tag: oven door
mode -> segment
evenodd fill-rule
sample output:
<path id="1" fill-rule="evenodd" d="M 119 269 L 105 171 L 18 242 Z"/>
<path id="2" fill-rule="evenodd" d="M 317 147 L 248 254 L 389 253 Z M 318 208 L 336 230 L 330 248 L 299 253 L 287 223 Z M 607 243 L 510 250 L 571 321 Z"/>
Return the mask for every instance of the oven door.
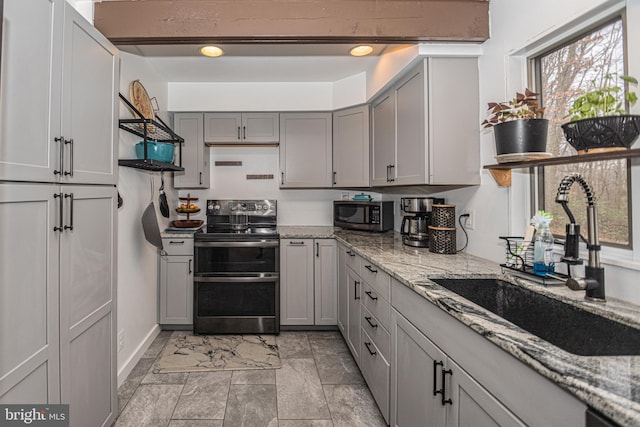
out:
<path id="1" fill-rule="evenodd" d="M 280 300 L 279 277 L 278 273 L 262 273 L 264 274 L 224 275 L 200 275 L 194 277 L 194 333 L 198 334 L 253 333 L 279 333 L 279 304 Z"/>
<path id="2" fill-rule="evenodd" d="M 279 239 L 261 239 L 250 241 L 195 241 L 195 276 L 212 274 L 221 275 L 256 273 L 277 273 L 279 269 Z"/>

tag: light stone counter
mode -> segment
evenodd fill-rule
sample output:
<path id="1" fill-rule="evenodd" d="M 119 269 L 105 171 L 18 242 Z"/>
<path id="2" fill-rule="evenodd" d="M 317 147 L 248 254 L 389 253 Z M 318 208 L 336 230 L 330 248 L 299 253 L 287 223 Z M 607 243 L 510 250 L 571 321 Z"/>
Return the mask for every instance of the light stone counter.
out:
<path id="1" fill-rule="evenodd" d="M 431 253 L 425 248 L 412 248 L 402 244 L 401 236 L 396 232 L 370 233 L 335 229 L 334 234 L 337 240 L 367 260 L 375 264 L 421 297 L 437 306 L 588 405 L 599 411 L 621 425 L 628 426 L 640 426 L 640 356 L 606 356 L 590 357 L 571 354 L 521 329 L 513 324 L 434 283 L 429 279 L 450 278 L 499 278 L 548 296 L 640 329 L 640 307 L 610 298 L 605 305 L 584 301 L 584 291 L 572 291 L 563 286 L 544 286 L 503 273 L 497 264 L 480 258 L 462 253 L 454 255 L 442 255 Z"/>
<path id="2" fill-rule="evenodd" d="M 341 229 L 333 226 L 291 226 L 283 225 L 277 227 L 281 239 L 284 238 L 334 238 L 335 236 L 334 231 Z"/>

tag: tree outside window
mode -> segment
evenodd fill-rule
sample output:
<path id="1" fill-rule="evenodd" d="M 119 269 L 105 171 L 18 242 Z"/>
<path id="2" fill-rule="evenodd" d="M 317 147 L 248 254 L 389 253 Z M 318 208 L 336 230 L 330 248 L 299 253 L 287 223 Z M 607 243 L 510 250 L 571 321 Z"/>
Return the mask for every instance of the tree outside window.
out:
<path id="1" fill-rule="evenodd" d="M 570 120 L 565 117 L 573 101 L 580 95 L 596 86 L 600 86 L 608 74 L 624 74 L 624 35 L 622 19 L 618 18 L 580 37 L 535 58 L 534 61 L 542 103 L 546 108 L 544 117 L 550 120 L 547 150 L 557 156 L 575 155 L 575 150 L 566 142 L 560 125 Z M 564 227 L 568 220 L 560 205 L 555 202 L 557 187 L 564 176 L 577 172 L 584 176 L 596 195 L 599 220 L 600 239 L 602 243 L 630 247 L 630 181 L 627 160 L 617 160 L 571 164 L 544 168 L 543 181 L 541 187 L 544 197 L 539 201 L 544 209 L 553 213 L 552 232 L 557 235 L 565 235 Z M 579 224 L 586 225 L 586 204 L 583 192 L 578 186 L 572 186 L 569 205 Z M 622 86 L 621 79 L 613 79 Z"/>

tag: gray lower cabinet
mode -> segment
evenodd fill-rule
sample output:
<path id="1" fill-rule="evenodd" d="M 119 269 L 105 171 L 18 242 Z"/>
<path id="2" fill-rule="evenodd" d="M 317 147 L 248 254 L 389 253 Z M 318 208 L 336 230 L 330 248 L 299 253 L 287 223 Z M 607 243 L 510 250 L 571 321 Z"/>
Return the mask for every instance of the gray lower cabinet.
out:
<path id="1" fill-rule="evenodd" d="M 361 345 L 360 311 L 361 307 L 360 301 L 361 295 L 362 282 L 360 276 L 349 267 L 346 272 L 347 280 L 347 313 L 346 342 L 357 364 L 360 365 Z"/>
<path id="2" fill-rule="evenodd" d="M 586 405 L 487 340 L 436 306 L 417 296 L 412 290 L 392 279 L 391 371 L 390 426 L 463 426 L 467 427 L 486 426 L 571 426 L 584 425 Z"/>
<path id="3" fill-rule="evenodd" d="M 312 113 L 280 113 L 280 145 L 279 150 L 280 172 L 280 188 L 332 188 L 332 114 L 322 112 Z"/>
<path id="4" fill-rule="evenodd" d="M 193 253 L 194 247 L 192 238 L 164 238 L 163 242 L 164 252 L 159 255 L 159 323 L 165 327 L 172 325 L 193 325 L 193 265 L 194 257 Z"/>
<path id="5" fill-rule="evenodd" d="M 338 277 L 336 243 L 334 239 L 281 239 L 280 251 L 281 272 L 280 270 L 281 325 L 337 325 L 337 281 Z"/>
<path id="6" fill-rule="evenodd" d="M 184 143 L 182 147 L 182 165 L 184 171 L 173 173 L 175 188 L 210 188 L 210 180 L 209 147 L 204 144 L 203 131 L 203 113 L 175 113 L 173 122 L 175 132 L 184 138 Z"/>

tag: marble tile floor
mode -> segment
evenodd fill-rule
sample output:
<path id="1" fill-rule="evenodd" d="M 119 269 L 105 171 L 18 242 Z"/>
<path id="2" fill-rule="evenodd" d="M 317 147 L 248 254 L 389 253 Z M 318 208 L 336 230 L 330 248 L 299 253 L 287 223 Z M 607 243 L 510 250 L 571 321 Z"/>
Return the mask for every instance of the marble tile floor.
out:
<path id="1" fill-rule="evenodd" d="M 119 414 L 114 427 L 243 427 L 373 427 L 386 425 L 340 333 L 336 331 L 283 332 L 276 338 L 283 367 L 279 369 L 154 374 L 149 370 L 171 335 L 172 331 L 162 331 L 140 360 L 118 392 Z"/>

